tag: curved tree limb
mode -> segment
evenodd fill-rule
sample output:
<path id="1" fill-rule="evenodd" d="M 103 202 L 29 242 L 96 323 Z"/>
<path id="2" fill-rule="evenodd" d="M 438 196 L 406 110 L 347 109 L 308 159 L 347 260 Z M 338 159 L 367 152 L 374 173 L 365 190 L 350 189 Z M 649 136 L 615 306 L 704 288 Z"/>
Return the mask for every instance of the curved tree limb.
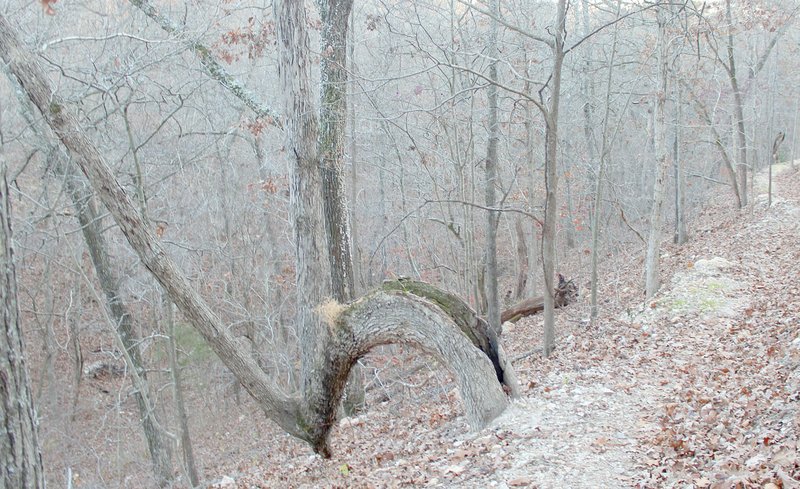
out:
<path id="1" fill-rule="evenodd" d="M 469 306 L 461 298 L 427 283 L 401 278 L 401 279 L 384 281 L 382 289 L 388 291 L 403 291 L 426 299 L 437 305 L 449 315 L 459 328 L 462 333 L 471 341 L 473 345 L 483 351 L 493 364 L 498 381 L 504 384 L 504 371 L 499 361 L 498 350 L 498 332 L 489 327 L 488 323 L 482 318 Z"/>
<path id="2" fill-rule="evenodd" d="M 332 334 L 325 360 L 314 366 L 322 384 L 328 386 L 305 408 L 304 417 L 309 441 L 316 452 L 324 456 L 330 456 L 329 439 L 330 431 L 336 420 L 336 412 L 351 367 L 361 357 L 376 346 L 399 343 L 412 345 L 433 356 L 450 369 L 456 379 L 469 423 L 473 429 L 480 429 L 502 412 L 508 404 L 503 390 L 493 374 L 492 366 L 485 354 L 473 345 L 447 310 L 435 302 L 406 291 L 379 289 L 345 306 L 332 302 L 318 308 Z"/>

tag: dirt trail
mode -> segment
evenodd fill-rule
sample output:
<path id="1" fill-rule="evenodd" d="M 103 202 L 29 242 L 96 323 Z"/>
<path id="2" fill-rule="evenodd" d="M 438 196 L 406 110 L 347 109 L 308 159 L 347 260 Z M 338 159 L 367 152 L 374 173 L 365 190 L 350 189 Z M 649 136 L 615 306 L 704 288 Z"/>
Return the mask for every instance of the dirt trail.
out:
<path id="1" fill-rule="evenodd" d="M 493 424 L 489 456 L 504 460 L 497 471 L 484 477 L 461 481 L 459 487 L 539 487 L 543 488 L 688 487 L 727 487 L 735 481 L 748 481 L 723 452 L 726 443 L 752 445 L 737 461 L 746 475 L 769 469 L 770 456 L 758 453 L 753 439 L 771 440 L 783 436 L 791 450 L 791 437 L 796 440 L 797 404 L 785 407 L 781 420 L 785 433 L 771 433 L 767 418 L 760 428 L 746 420 L 738 431 L 721 421 L 723 415 L 767 414 L 747 407 L 759 400 L 736 399 L 735 389 L 750 390 L 747 368 L 728 382 L 712 379 L 723 362 L 748 362 L 748 355 L 757 355 L 763 350 L 741 318 L 753 316 L 754 299 L 764 292 L 762 284 L 780 282 L 780 266 L 773 266 L 769 243 L 778 243 L 787 236 L 799 236 L 800 208 L 797 201 L 782 196 L 776 184 L 772 208 L 766 211 L 765 185 L 761 176 L 756 183 L 756 211 L 764 214 L 731 231 L 732 245 L 718 245 L 723 237 L 716 233 L 706 243 L 701 236 L 692 251 L 696 261 L 686 257 L 677 258 L 678 270 L 653 300 L 634 311 L 627 310 L 607 332 L 611 344 L 598 364 L 573 365 L 572 369 L 555 369 L 539 381 L 538 387 Z M 486 433 L 464 438 L 462 445 L 487 445 Z M 792 339 L 786 358 L 797 355 L 800 339 Z M 575 349 L 576 338 L 568 337 L 565 350 Z M 709 428 L 694 433 L 692 428 L 705 422 Z M 799 377 L 796 362 L 788 377 Z M 791 252 L 800 254 L 797 239 Z M 498 436 L 508 444 L 498 445 Z M 785 488 L 793 480 L 784 478 Z M 788 391 L 771 395 L 790 395 Z"/>

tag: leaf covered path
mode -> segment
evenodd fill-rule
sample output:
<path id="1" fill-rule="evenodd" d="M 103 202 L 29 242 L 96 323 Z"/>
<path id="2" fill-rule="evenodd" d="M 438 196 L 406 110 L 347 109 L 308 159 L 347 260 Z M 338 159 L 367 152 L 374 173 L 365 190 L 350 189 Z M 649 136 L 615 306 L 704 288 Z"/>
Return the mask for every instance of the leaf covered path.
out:
<path id="1" fill-rule="evenodd" d="M 457 394 L 436 371 L 409 367 L 417 358 L 400 353 L 390 358 L 376 357 L 374 363 L 396 377 L 370 391 L 372 409 L 362 417 L 344 420 L 334 435 L 335 459 L 326 461 L 310 456 L 303 446 L 280 434 L 272 438 L 281 448 L 267 451 L 254 443 L 235 467 L 224 460 L 206 470 L 209 476 L 229 474 L 222 486 L 233 487 L 564 487 L 576 488 L 619 487 L 753 487 L 780 488 L 799 487 L 798 437 L 800 429 L 800 173 L 787 171 L 776 178 L 776 196 L 769 210 L 762 195 L 751 211 L 734 211 L 726 199 L 711 204 L 695 221 L 690 243 L 680 248 L 668 246 L 662 265 L 664 287 L 653 301 L 642 305 L 637 260 L 607 264 L 605 294 L 609 297 L 596 327 L 587 329 L 585 304 L 559 311 L 559 339 L 557 352 L 546 361 L 533 354 L 516 362 L 524 396 L 486 430 L 470 434 L 460 416 Z M 512 356 L 527 353 L 540 342 L 540 319 L 527 318 L 503 333 Z M 252 426 L 253 418 L 241 419 L 231 431 Z"/>

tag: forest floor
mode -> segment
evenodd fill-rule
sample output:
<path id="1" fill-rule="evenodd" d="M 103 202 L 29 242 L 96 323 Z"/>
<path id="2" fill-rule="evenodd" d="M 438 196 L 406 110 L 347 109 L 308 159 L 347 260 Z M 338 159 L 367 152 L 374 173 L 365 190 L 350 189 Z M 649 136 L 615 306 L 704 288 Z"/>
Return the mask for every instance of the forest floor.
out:
<path id="1" fill-rule="evenodd" d="M 603 258 L 600 316 L 594 325 L 588 324 L 588 264 L 563 262 L 561 271 L 580 280 L 582 294 L 577 303 L 557 311 L 557 349 L 549 359 L 542 358 L 537 348 L 542 339 L 541 316 L 528 317 L 505 329 L 502 339 L 522 385 L 522 397 L 488 427 L 477 432 L 469 431 L 455 384 L 435 363 L 401 347 L 380 349 L 368 356 L 367 414 L 342 420 L 332 435 L 333 459 L 324 460 L 271 424 L 253 401 L 233 402 L 230 390 L 211 392 L 202 386 L 225 385 L 226 373 L 212 365 L 187 370 L 187 378 L 195 387 L 187 391 L 194 448 L 206 484 L 222 488 L 358 488 L 362 487 L 713 488 L 756 487 L 770 489 L 800 488 L 800 173 L 786 170 L 776 177 L 772 207 L 767 208 L 763 179 L 755 181 L 756 204 L 750 210 L 735 210 L 727 193 L 710 202 L 690 224 L 690 241 L 683 246 L 667 245 L 662 250 L 662 289 L 652 301 L 643 301 L 641 243 L 626 244 Z M 95 395 L 84 394 L 77 415 L 80 429 L 61 432 L 46 429 L 42 435 L 51 481 L 61 487 L 64 477 L 71 478 L 74 487 L 143 487 L 149 470 L 134 407 L 123 382 L 116 387 L 93 380 Z M 59 451 L 84 459 L 82 473 L 57 465 Z M 584 249 L 572 253 L 585 261 Z M 45 416 L 67 415 L 45 410 Z"/>
<path id="2" fill-rule="evenodd" d="M 533 353 L 541 337 L 541 319 L 533 316 L 505 329 L 502 337 L 523 385 L 523 396 L 489 427 L 476 433 L 468 431 L 454 386 L 435 369 L 413 369 L 419 360 L 397 352 L 390 358 L 376 354 L 371 360 L 379 372 L 392 365 L 395 374 L 383 373 L 383 384 L 370 390 L 368 414 L 343 420 L 333 435 L 334 459 L 324 461 L 310 454 L 307 448 L 265 424 L 249 449 L 210 465 L 206 455 L 206 474 L 221 487 L 549 487 L 589 488 L 646 487 L 714 488 L 755 487 L 771 489 L 800 487 L 800 203 L 800 172 L 785 171 L 776 177 L 772 206 L 768 209 L 763 178 L 755 182 L 756 203 L 750 211 L 736 211 L 727 196 L 709 204 L 692 224 L 690 242 L 680 247 L 669 244 L 662 254 L 663 288 L 652 301 L 642 302 L 640 279 L 641 261 L 627 260 L 608 264 L 601 314 L 595 326 L 587 324 L 587 300 L 558 312 L 558 350 L 547 360 Z M 241 418 L 229 432 L 252 429 L 253 417 Z"/>

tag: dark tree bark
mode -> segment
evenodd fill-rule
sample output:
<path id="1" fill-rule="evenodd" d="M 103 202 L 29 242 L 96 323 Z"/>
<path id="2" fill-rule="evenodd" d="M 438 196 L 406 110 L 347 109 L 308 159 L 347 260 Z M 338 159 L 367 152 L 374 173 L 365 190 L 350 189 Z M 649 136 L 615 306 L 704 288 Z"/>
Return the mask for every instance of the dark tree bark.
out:
<path id="1" fill-rule="evenodd" d="M 348 81 L 347 60 L 348 21 L 352 10 L 353 0 L 317 0 L 322 18 L 320 73 L 321 85 L 320 94 L 318 150 L 321 158 L 322 196 L 333 299 L 341 303 L 349 302 L 356 298 L 349 220 L 343 178 L 345 132 L 347 119 L 347 85 Z M 365 402 L 362 370 L 357 366 L 353 370 L 343 405 L 348 416 L 364 408 Z"/>
<path id="2" fill-rule="evenodd" d="M 322 54 L 320 61 L 321 85 L 319 133 L 319 150 L 321 161 L 323 200 L 329 256 L 333 297 L 342 304 L 355 298 L 354 281 L 347 208 L 343 183 L 344 146 L 347 111 L 347 39 L 348 21 L 354 0 L 318 0 L 322 18 L 321 47 Z"/>
<path id="3" fill-rule="evenodd" d="M 6 165 L 0 154 L 0 249 L 0 269 L 2 276 L 0 287 L 2 298 L 3 330 L 0 334 L 0 425 L 4 429 L 0 439 L 0 487 L 6 488 L 23 489 L 44 488 L 42 461 L 37 438 L 36 416 L 26 366 L 24 360 L 24 350 L 20 328 L 15 270 L 13 261 L 12 238 L 10 223 L 10 212 L 9 191 L 6 180 Z"/>

